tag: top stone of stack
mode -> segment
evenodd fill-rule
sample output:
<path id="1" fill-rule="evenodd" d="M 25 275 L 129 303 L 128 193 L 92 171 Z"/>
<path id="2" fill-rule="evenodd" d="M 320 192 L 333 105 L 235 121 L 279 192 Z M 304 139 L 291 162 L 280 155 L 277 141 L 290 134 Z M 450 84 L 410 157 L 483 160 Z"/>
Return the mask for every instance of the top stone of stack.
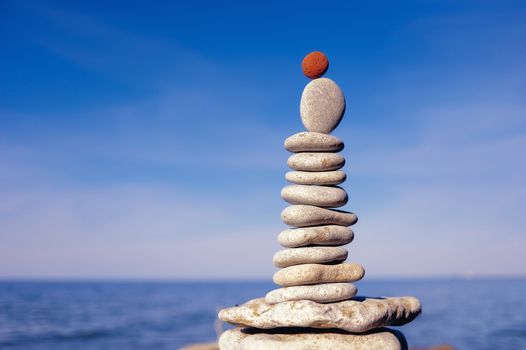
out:
<path id="1" fill-rule="evenodd" d="M 304 59 L 302 63 L 302 69 L 304 74 L 309 78 L 313 79 L 305 88 L 302 94 L 300 105 L 300 111 L 301 119 L 306 129 L 311 132 L 317 132 L 327 134 L 331 133 L 338 125 L 343 117 L 346 105 L 343 93 L 336 83 L 330 79 L 320 77 L 327 71 L 329 64 L 327 57 L 321 52 L 310 52 Z"/>
<path id="2" fill-rule="evenodd" d="M 327 70 L 329 66 L 329 61 L 325 54 L 319 51 L 315 51 L 310 53 L 305 56 L 302 62 L 302 69 L 305 76 L 312 79 L 320 78 Z"/>

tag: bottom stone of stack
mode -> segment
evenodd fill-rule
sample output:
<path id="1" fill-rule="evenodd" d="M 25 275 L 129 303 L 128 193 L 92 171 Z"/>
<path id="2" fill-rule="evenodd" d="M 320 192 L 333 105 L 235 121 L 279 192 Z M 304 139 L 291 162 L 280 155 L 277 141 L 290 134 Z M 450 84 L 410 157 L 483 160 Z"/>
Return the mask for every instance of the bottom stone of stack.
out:
<path id="1" fill-rule="evenodd" d="M 407 349 L 407 344 L 402 334 L 398 332 L 387 329 L 378 329 L 370 332 L 358 334 L 350 333 L 335 329 L 327 330 L 323 330 L 300 328 L 284 328 L 267 331 L 253 328 L 235 328 L 226 331 L 221 336 L 219 340 L 219 350 L 324 350 L 328 349 L 335 350 L 400 350 Z"/>

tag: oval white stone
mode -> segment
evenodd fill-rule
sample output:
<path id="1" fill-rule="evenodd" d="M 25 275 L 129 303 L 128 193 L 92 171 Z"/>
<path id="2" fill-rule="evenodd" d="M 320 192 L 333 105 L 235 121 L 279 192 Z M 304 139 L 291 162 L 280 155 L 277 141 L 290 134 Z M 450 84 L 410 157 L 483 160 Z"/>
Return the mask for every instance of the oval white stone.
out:
<path id="1" fill-rule="evenodd" d="M 305 88 L 301 96 L 300 109 L 300 113 L 303 124 L 308 131 L 328 134 L 336 128 L 340 122 L 344 114 L 346 105 L 343 93 L 337 84 L 330 79 L 326 78 L 313 79 Z"/>
<path id="2" fill-rule="evenodd" d="M 290 171 L 286 173 L 285 177 L 287 181 L 298 184 L 307 185 L 337 185 L 343 183 L 346 179 L 346 173 L 340 170 L 335 171 L 314 172 L 298 171 Z"/>
<path id="3" fill-rule="evenodd" d="M 329 283 L 327 284 L 323 284 L 302 286 L 286 287 L 273 290 L 266 294 L 265 299 L 267 303 L 272 304 L 289 301 L 302 300 L 310 300 L 319 303 L 327 303 L 351 299 L 357 294 L 357 289 L 353 284 L 347 283 Z"/>
<path id="4" fill-rule="evenodd" d="M 278 251 L 273 257 L 273 262 L 276 267 L 283 268 L 290 266 L 301 264 L 317 263 L 320 264 L 334 262 L 341 262 L 347 259 L 348 253 L 346 249 L 342 247 L 330 247 L 314 247 L 294 248 Z"/>
<path id="5" fill-rule="evenodd" d="M 344 147 L 344 143 L 338 138 L 334 136 L 316 132 L 299 132 L 287 138 L 284 143 L 284 147 L 289 151 L 294 153 L 301 152 L 340 152 Z"/>
<path id="6" fill-rule="evenodd" d="M 287 163 L 289 167 L 295 170 L 304 171 L 326 171 L 335 170 L 339 169 L 343 167 L 345 163 L 345 158 L 339 154 L 331 153 L 299 153 L 289 156 Z"/>
<path id="7" fill-rule="evenodd" d="M 224 350 L 305 350 L 346 350 L 350 349 L 357 350 L 401 350 L 407 348 L 402 346 L 398 337 L 401 337 L 401 333 L 384 328 L 375 332 L 363 334 L 356 334 L 339 331 L 326 331 L 314 330 L 308 333 L 302 332 L 298 333 L 288 331 L 276 332 L 272 331 L 266 332 L 259 329 L 251 329 L 233 328 L 225 331 L 219 338 L 219 349 Z M 406 344 L 405 337 L 402 343 Z"/>
<path id="8" fill-rule="evenodd" d="M 358 221 L 356 214 L 344 211 L 327 209 L 308 205 L 293 205 L 284 209 L 281 214 L 282 221 L 288 225 L 298 227 L 303 227 L 323 225 L 333 225 L 350 226 L 356 223 Z"/>
<path id="9" fill-rule="evenodd" d="M 353 231 L 349 227 L 334 225 L 328 225 L 324 226 L 317 226 L 283 230 L 278 236 L 277 241 L 283 246 L 289 248 L 303 247 L 311 245 L 334 246 L 344 245 L 352 242 L 354 235 Z"/>
<path id="10" fill-rule="evenodd" d="M 331 208 L 340 207 L 346 204 L 348 200 L 348 197 L 346 191 L 339 187 L 300 185 L 288 185 L 282 189 L 281 196 L 284 200 L 292 204 L 304 204 L 317 206 L 327 208 Z"/>

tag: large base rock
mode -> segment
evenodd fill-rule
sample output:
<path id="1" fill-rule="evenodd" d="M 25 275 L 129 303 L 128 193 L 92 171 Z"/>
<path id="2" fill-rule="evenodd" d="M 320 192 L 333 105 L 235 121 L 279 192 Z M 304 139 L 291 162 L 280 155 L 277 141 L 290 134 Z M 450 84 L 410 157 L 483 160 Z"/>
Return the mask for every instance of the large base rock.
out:
<path id="1" fill-rule="evenodd" d="M 289 329 L 279 329 L 267 332 L 256 329 L 246 329 L 237 328 L 225 331 L 219 340 L 220 350 L 328 350 L 402 350 L 407 348 L 405 340 L 401 333 L 383 329 L 368 333 L 360 334 L 353 334 L 337 330 Z"/>
<path id="2" fill-rule="evenodd" d="M 402 325 L 411 321 L 420 314 L 421 310 L 420 302 L 415 297 L 400 297 L 398 298 L 360 298 L 327 304 L 322 304 L 307 300 L 291 301 L 274 304 L 267 303 L 264 298 L 253 299 L 242 305 L 224 309 L 219 312 L 219 318 L 223 321 L 236 325 L 264 329 L 269 329 L 285 327 L 303 327 L 325 329 L 334 328 L 356 333 L 386 326 L 395 326 Z"/>

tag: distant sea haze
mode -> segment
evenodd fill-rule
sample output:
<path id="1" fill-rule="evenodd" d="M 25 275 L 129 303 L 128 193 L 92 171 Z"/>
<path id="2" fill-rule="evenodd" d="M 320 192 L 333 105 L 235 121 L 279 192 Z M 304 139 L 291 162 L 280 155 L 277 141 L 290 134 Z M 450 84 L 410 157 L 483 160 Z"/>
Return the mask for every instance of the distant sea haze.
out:
<path id="1" fill-rule="evenodd" d="M 272 283 L 253 282 L 45 282 L 0 281 L 0 349 L 48 350 L 73 349 L 82 350 L 97 349 L 176 349 L 186 344 L 214 340 L 216 336 L 214 325 L 218 309 L 241 303 L 249 299 L 262 296 L 275 287 Z M 420 299 L 423 305 L 423 314 L 413 323 L 399 328 L 406 336 L 411 347 L 447 344 L 459 349 L 512 349 L 517 350 L 526 349 L 526 279 L 470 279 L 398 280 L 389 279 L 358 282 L 359 295 L 382 296 L 414 295 Z"/>

